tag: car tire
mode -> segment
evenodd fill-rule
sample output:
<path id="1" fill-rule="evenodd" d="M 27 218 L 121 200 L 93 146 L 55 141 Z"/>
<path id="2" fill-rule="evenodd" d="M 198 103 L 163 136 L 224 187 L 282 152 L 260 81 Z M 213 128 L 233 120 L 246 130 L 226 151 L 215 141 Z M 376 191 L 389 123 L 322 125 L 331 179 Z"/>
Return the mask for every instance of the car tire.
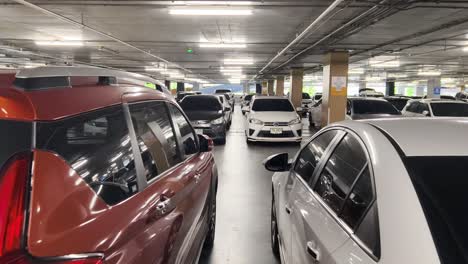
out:
<path id="1" fill-rule="evenodd" d="M 274 256 L 279 259 L 280 255 L 279 241 L 278 230 L 276 214 L 274 199 L 272 197 L 271 212 L 271 246 Z"/>
<path id="2" fill-rule="evenodd" d="M 214 188 L 213 187 L 210 193 L 210 205 L 209 214 L 208 231 L 205 239 L 204 246 L 204 250 L 211 250 L 213 247 L 215 239 L 216 223 L 216 189 Z"/>

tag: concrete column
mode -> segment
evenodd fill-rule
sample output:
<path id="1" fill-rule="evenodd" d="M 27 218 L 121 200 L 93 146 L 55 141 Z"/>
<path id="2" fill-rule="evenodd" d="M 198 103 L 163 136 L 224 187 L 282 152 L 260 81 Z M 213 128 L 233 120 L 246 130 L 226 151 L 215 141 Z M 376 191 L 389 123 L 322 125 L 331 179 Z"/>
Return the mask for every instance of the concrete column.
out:
<path id="1" fill-rule="evenodd" d="M 395 79 L 387 79 L 386 82 L 386 86 L 385 95 L 388 96 L 394 96 L 395 94 Z"/>
<path id="2" fill-rule="evenodd" d="M 165 85 L 169 91 L 171 89 L 170 85 L 171 87 L 171 81 L 169 80 L 165 80 Z"/>
<path id="3" fill-rule="evenodd" d="M 434 77 L 427 80 L 427 98 L 440 98 L 441 80 L 441 78 L 439 77 Z"/>
<path id="4" fill-rule="evenodd" d="M 177 82 L 177 92 L 181 92 L 185 91 L 185 83 L 181 82 Z"/>
<path id="5" fill-rule="evenodd" d="M 348 72 L 349 54 L 346 52 L 330 52 L 325 57 L 323 71 L 323 86 L 322 109 L 322 127 L 332 123 L 344 120 L 346 114 L 347 98 Z"/>
<path id="6" fill-rule="evenodd" d="M 256 94 L 260 95 L 261 93 L 262 95 L 262 85 L 260 83 L 256 83 Z"/>
<path id="7" fill-rule="evenodd" d="M 284 87 L 285 77 L 283 76 L 277 76 L 276 81 L 276 95 L 279 96 L 284 96 Z"/>
<path id="8" fill-rule="evenodd" d="M 267 95 L 268 93 L 268 82 L 266 81 L 262 81 L 262 90 L 261 94 L 263 95 Z"/>
<path id="9" fill-rule="evenodd" d="M 276 82 L 272 79 L 273 80 L 268 80 L 268 85 L 267 83 L 268 89 L 268 95 L 272 96 L 275 95 L 274 88 L 274 82 Z"/>
<path id="10" fill-rule="evenodd" d="M 291 71 L 291 84 L 290 99 L 293 104 L 295 108 L 303 106 L 302 105 L 302 98 L 303 84 L 303 80 L 304 70 L 301 68 L 293 68 Z"/>
<path id="11" fill-rule="evenodd" d="M 198 83 L 193 83 L 192 91 L 199 91 L 200 89 L 200 84 Z"/>

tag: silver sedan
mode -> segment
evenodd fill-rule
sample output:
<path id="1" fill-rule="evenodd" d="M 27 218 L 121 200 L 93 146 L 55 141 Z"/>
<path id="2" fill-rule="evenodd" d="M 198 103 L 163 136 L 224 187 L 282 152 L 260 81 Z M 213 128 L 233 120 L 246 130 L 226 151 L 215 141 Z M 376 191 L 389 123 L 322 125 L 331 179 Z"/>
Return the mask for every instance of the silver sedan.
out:
<path id="1" fill-rule="evenodd" d="M 468 120 L 458 119 L 410 119 L 367 120 L 358 122 L 347 121 L 327 127 L 316 134 L 291 161 L 286 153 L 271 156 L 265 162 L 265 168 L 275 172 L 272 183 L 271 236 L 273 252 L 286 264 L 321 263 L 325 264 L 344 263 L 382 264 L 407 263 L 468 263 L 468 213 L 468 204 L 465 199 L 468 185 L 466 174 L 468 167 Z"/>

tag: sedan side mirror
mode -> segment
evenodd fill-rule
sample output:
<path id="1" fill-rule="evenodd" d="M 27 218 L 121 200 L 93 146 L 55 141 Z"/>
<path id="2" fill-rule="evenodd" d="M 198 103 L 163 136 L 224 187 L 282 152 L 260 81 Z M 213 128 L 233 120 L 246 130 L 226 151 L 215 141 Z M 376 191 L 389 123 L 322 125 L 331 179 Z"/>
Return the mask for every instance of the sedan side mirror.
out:
<path id="1" fill-rule="evenodd" d="M 209 137 L 205 135 L 202 134 L 198 134 L 199 141 L 200 145 L 200 152 L 211 152 L 214 148 L 214 144 L 213 140 Z"/>
<path id="2" fill-rule="evenodd" d="M 281 153 L 279 154 L 273 155 L 269 157 L 265 160 L 263 162 L 264 167 L 269 171 L 276 172 L 282 172 L 287 171 L 291 168 L 291 164 L 289 161 L 289 157 L 288 153 Z"/>
<path id="3" fill-rule="evenodd" d="M 426 110 L 421 113 L 425 116 L 428 116 L 429 118 L 430 114 L 429 111 Z"/>

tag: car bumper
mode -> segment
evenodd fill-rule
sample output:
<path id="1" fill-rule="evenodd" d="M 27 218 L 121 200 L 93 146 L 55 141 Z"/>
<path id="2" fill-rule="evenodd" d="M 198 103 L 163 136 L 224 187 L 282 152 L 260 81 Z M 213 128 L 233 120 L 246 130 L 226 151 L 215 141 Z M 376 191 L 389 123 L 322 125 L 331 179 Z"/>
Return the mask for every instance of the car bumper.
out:
<path id="1" fill-rule="evenodd" d="M 249 124 L 249 128 L 246 132 L 247 140 L 251 141 L 260 142 L 298 142 L 302 141 L 302 124 L 299 124 L 287 126 L 266 126 Z M 272 129 L 277 129 L 282 128 L 282 133 L 278 134 L 272 133 Z"/>
<path id="2" fill-rule="evenodd" d="M 195 130 L 199 130 L 203 132 L 202 133 L 208 136 L 214 140 L 226 138 L 226 133 L 225 124 L 221 124 L 221 125 L 200 126 L 195 125 L 193 126 Z"/>

